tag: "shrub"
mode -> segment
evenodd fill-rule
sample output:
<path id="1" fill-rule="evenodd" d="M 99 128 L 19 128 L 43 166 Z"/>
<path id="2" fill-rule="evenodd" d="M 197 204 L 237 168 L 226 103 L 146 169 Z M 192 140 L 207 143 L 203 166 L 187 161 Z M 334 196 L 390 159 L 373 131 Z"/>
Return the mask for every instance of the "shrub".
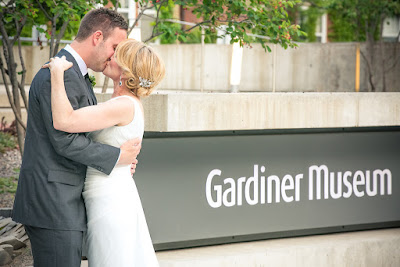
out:
<path id="1" fill-rule="evenodd" d="M 3 153 L 8 150 L 17 148 L 17 142 L 16 137 L 12 135 L 9 133 L 7 133 L 0 131 L 0 153 Z"/>

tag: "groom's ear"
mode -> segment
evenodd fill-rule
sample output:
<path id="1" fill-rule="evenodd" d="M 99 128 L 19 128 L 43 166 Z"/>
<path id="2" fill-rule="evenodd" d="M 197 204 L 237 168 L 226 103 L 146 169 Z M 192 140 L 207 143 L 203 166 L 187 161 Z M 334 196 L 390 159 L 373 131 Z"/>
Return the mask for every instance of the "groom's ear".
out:
<path id="1" fill-rule="evenodd" d="M 93 45 L 96 46 L 102 42 L 104 37 L 102 31 L 99 30 L 95 32 L 92 35 L 92 37 Z"/>

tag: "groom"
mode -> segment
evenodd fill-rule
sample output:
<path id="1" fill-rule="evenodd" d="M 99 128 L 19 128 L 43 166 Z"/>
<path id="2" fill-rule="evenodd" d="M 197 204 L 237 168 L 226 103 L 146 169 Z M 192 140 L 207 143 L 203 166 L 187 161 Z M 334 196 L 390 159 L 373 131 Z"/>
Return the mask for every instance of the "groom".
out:
<path id="1" fill-rule="evenodd" d="M 135 162 L 141 148 L 140 139 L 131 140 L 122 145 L 120 149 L 107 145 L 94 142 L 84 133 L 71 134 L 55 130 L 52 123 L 52 118 L 50 96 L 51 92 L 50 73 L 48 69 L 41 69 L 36 75 L 32 82 L 29 94 L 28 122 L 25 143 L 25 147 L 13 211 L 13 220 L 23 224 L 30 239 L 35 267 L 56 267 L 60 266 L 79 267 L 81 262 L 83 232 L 86 230 L 86 214 L 82 194 L 87 165 L 104 173 L 109 174 L 117 164 L 128 164 Z M 74 109 L 97 104 L 95 96 L 87 74 L 87 68 L 100 72 L 104 70 L 108 62 L 113 55 L 118 43 L 127 38 L 128 25 L 123 17 L 117 13 L 108 9 L 100 8 L 88 12 L 83 18 L 76 38 L 71 44 L 58 53 L 57 57 L 66 56 L 67 60 L 73 63 L 73 67 L 66 71 L 64 81 L 68 97 Z"/>

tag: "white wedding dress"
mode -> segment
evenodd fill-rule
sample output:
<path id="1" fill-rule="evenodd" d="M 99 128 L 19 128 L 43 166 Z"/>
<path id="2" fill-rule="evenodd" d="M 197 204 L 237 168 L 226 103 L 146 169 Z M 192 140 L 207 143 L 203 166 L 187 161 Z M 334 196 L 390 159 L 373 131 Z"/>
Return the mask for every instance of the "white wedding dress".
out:
<path id="1" fill-rule="evenodd" d="M 88 262 L 90 267 L 147 267 L 159 266 L 157 260 L 152 243 L 138 192 L 134 181 L 130 173 L 130 166 L 116 166 L 109 176 L 88 166 L 83 195 L 85 203 L 88 221 L 88 230 L 86 234 L 86 246 Z M 128 96 L 119 96 L 110 101 L 122 97 L 127 97 L 132 100 L 135 107 L 134 119 L 128 124 L 124 126 L 115 126 L 91 133 L 90 137 L 95 141 L 119 147 L 126 141 L 138 137 L 143 138 L 144 122 L 143 114 L 138 101 Z"/>

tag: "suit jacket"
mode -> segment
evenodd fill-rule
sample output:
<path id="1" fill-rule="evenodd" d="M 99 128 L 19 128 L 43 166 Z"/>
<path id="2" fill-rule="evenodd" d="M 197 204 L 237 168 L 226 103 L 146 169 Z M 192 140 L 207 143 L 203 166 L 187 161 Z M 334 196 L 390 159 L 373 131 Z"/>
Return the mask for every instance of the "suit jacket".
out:
<path id="1" fill-rule="evenodd" d="M 25 147 L 13 211 L 13 220 L 23 224 L 42 228 L 64 230 L 73 230 L 84 231 L 86 227 L 86 213 L 82 193 L 87 166 L 91 166 L 102 172 L 109 174 L 117 162 L 120 150 L 111 146 L 94 142 L 83 133 L 68 133 L 60 131 L 54 129 L 51 108 L 51 85 L 49 69 L 41 69 L 33 79 L 29 94 L 29 103 L 27 127 L 25 142 Z M 62 49 L 56 56 L 60 57 L 65 55 L 67 60 L 73 62 L 73 67 L 64 72 L 64 82 L 68 97 L 74 109 L 96 104 L 96 99 L 91 86 L 87 84 L 76 62 L 70 53 Z"/>

